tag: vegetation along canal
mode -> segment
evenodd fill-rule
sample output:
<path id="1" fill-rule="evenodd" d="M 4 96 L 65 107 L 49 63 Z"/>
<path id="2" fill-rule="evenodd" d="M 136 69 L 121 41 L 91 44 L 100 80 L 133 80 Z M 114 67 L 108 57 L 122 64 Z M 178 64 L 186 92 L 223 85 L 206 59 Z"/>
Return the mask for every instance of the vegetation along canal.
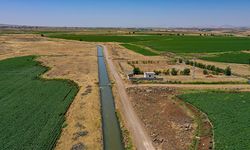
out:
<path id="1" fill-rule="evenodd" d="M 111 84 L 109 79 L 107 70 L 103 53 L 103 48 L 100 46 L 97 47 L 98 53 L 98 61 L 99 77 L 100 95 L 101 99 L 102 115 L 102 121 L 104 148 L 106 150 L 123 150 L 124 148 L 123 144 L 122 143 L 121 132 L 120 128 L 115 111 L 115 107 L 114 100 L 111 88 Z"/>

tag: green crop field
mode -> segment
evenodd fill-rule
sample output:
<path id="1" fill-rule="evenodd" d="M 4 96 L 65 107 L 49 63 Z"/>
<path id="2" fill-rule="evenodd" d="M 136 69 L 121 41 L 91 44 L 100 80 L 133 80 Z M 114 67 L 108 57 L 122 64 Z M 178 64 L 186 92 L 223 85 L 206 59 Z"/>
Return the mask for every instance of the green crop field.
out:
<path id="1" fill-rule="evenodd" d="M 38 77 L 47 70 L 47 69 L 34 60 L 35 56 L 27 56 L 23 57 L 20 57 L 8 59 L 0 61 L 0 115 L 0 150 L 19 150 L 23 149 L 46 150 L 52 149 L 60 133 L 65 118 L 64 115 L 72 101 L 78 91 L 78 88 L 75 84 L 65 80 L 43 80 Z"/>
<path id="2" fill-rule="evenodd" d="M 167 35 L 163 36 L 157 35 L 140 35 L 126 36 L 118 35 L 120 36 L 114 35 L 88 35 L 66 34 L 50 34 L 47 36 L 54 38 L 59 38 L 75 40 L 79 40 L 93 42 L 112 42 L 129 43 L 150 48 L 160 52 L 186 53 L 202 53 L 221 52 L 236 51 L 240 51 L 250 49 L 250 38 L 236 37 L 211 36 L 173 36 Z"/>
<path id="3" fill-rule="evenodd" d="M 158 40 L 152 42 L 150 41 L 145 41 L 137 42 L 137 43 L 151 48 L 160 51 L 167 51 L 175 53 L 203 53 L 220 52 L 235 51 L 239 51 L 243 50 L 250 49 L 250 38 L 246 38 L 226 37 L 210 37 L 190 36 L 173 36 L 171 37 L 165 37 Z"/>
<path id="4" fill-rule="evenodd" d="M 250 131 L 250 121 L 249 117 L 250 111 L 250 93 L 235 93 L 213 92 L 202 92 L 198 93 L 185 94 L 180 96 L 183 100 L 193 105 L 199 109 L 207 114 L 212 123 L 214 127 L 215 147 L 216 150 L 243 150 L 250 149 L 250 137 L 249 139 Z"/>
<path id="5" fill-rule="evenodd" d="M 49 34 L 48 37 L 55 38 L 59 38 L 71 40 L 79 40 L 90 42 L 113 42 L 128 43 L 142 41 L 153 40 L 157 37 L 155 36 L 131 36 L 113 35 L 87 35 L 69 34 Z"/>
<path id="6" fill-rule="evenodd" d="M 128 44 L 121 44 L 122 46 L 133 51 L 141 54 L 147 56 L 154 56 L 158 55 L 158 54 L 149 50 L 136 45 Z"/>
<path id="7" fill-rule="evenodd" d="M 229 53 L 219 54 L 215 56 L 209 57 L 202 57 L 202 59 L 210 61 L 223 62 L 230 63 L 245 64 L 250 64 L 250 53 L 236 52 L 238 53 Z"/>

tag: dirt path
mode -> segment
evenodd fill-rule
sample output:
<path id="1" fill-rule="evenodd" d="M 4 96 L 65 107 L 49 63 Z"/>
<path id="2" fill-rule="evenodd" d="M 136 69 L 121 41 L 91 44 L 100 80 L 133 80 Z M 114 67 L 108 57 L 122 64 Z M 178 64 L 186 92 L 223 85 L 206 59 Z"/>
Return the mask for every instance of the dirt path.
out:
<path id="1" fill-rule="evenodd" d="M 167 87 L 183 89 L 199 89 L 203 90 L 208 89 L 213 89 L 230 90 L 246 91 L 250 91 L 250 85 L 248 84 L 216 84 L 184 84 L 142 84 L 138 85 L 134 84 L 127 84 L 126 87 Z"/>
<path id="2" fill-rule="evenodd" d="M 111 59 L 110 58 L 107 48 L 104 45 L 104 53 L 106 57 L 105 56 L 110 71 L 114 78 L 116 82 L 117 87 L 119 96 L 120 96 L 121 102 L 121 110 L 124 115 L 126 123 L 131 134 L 137 149 L 140 150 L 153 150 L 155 149 L 153 146 L 150 138 L 142 124 L 140 120 L 133 109 L 132 105 L 126 92 L 126 89 L 122 80 L 115 68 L 113 63 Z"/>

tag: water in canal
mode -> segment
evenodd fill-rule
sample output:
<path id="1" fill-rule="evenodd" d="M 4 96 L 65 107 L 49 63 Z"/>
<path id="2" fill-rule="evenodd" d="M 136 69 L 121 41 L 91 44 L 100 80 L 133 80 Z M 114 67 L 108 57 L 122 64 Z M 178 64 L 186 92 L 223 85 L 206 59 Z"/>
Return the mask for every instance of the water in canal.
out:
<path id="1" fill-rule="evenodd" d="M 98 60 L 99 78 L 100 94 L 101 98 L 102 116 L 102 126 L 103 132 L 104 150 L 121 150 L 125 149 L 122 143 L 121 132 L 120 128 L 115 111 L 115 107 L 114 100 L 112 92 L 110 80 L 109 79 L 104 57 L 103 52 L 103 48 L 100 46 L 97 47 L 98 53 Z"/>

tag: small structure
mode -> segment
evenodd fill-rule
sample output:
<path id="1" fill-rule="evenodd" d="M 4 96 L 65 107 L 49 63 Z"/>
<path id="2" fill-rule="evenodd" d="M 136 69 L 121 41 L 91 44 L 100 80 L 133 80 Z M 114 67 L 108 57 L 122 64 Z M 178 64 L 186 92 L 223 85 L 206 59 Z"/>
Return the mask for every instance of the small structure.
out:
<path id="1" fill-rule="evenodd" d="M 144 78 L 151 79 L 157 78 L 156 77 L 156 73 L 154 72 L 145 72 L 144 74 Z"/>

